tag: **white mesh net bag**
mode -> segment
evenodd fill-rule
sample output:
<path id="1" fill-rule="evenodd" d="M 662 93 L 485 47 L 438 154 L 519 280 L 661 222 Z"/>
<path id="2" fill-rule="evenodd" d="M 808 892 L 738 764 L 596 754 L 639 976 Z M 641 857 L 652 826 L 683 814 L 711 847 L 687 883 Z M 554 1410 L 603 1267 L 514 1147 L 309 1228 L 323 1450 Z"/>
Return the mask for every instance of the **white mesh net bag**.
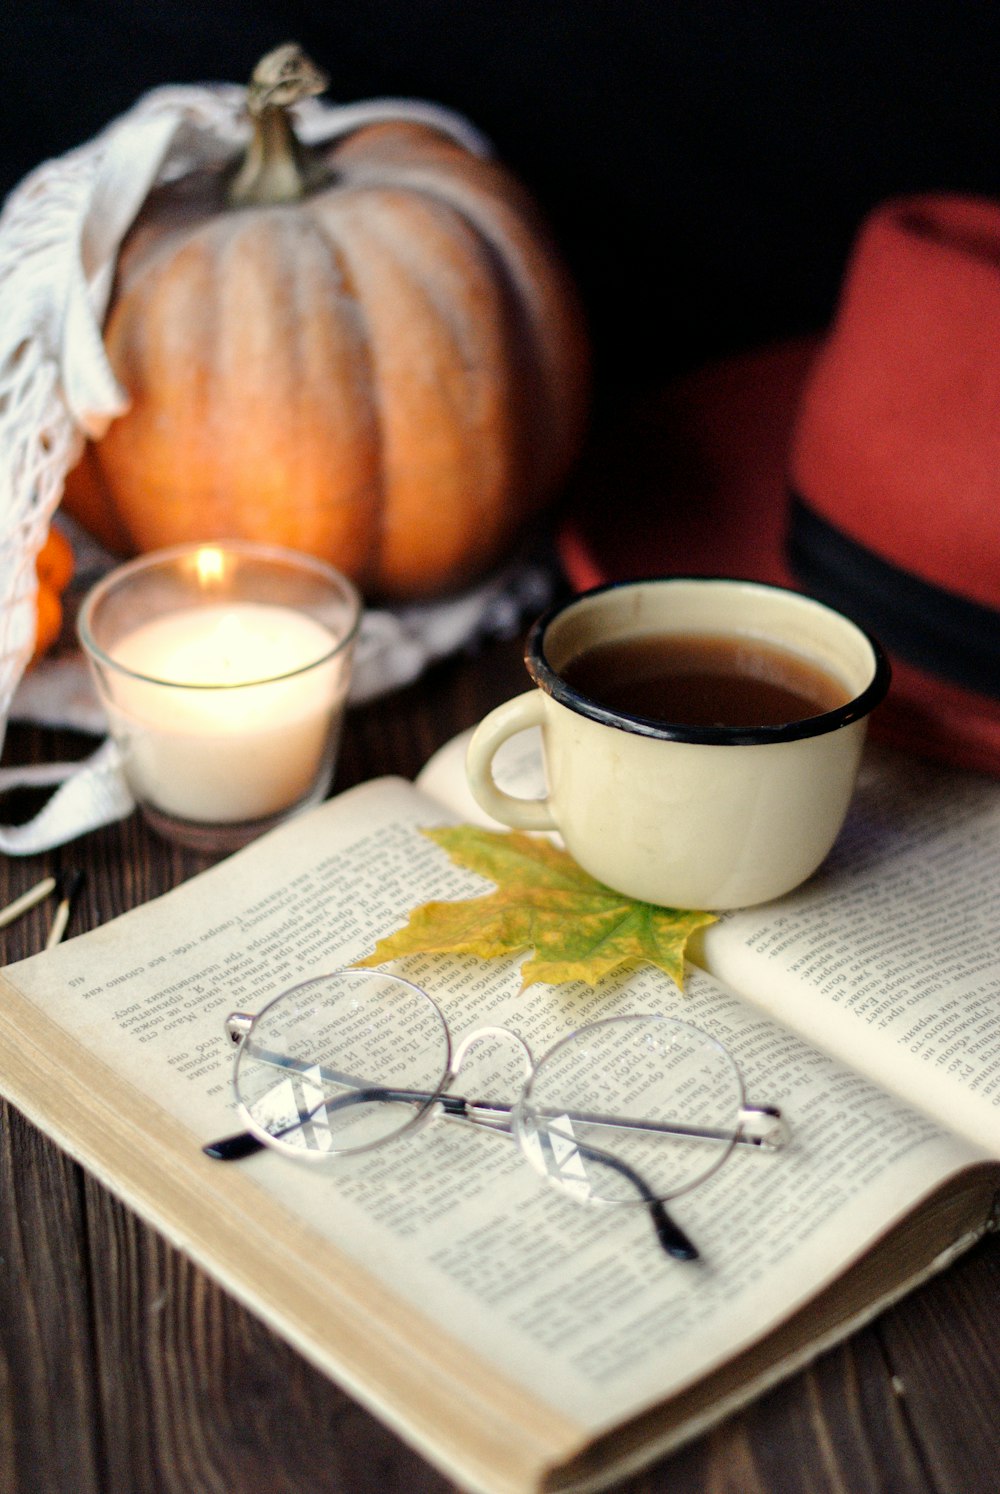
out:
<path id="1" fill-rule="evenodd" d="M 153 185 L 229 159 L 249 136 L 244 87 L 221 84 L 156 88 L 87 144 L 34 170 L 11 194 L 0 213 L 0 745 L 18 686 L 33 652 L 36 612 L 35 561 L 85 437 L 98 437 L 128 404 L 105 355 L 101 334 L 120 243 Z M 365 614 L 351 699 L 365 699 L 414 677 L 428 661 L 454 649 L 478 629 L 501 632 L 513 613 L 539 600 L 539 579 L 506 574 L 453 601 Z M 58 844 L 130 811 L 133 805 L 111 748 L 107 743 L 87 764 L 0 771 L 0 790 L 21 782 L 67 782 L 30 826 L 0 828 L 0 852 L 28 853 Z M 490 152 L 482 136 L 462 117 L 430 103 L 389 99 L 336 107 L 312 98 L 296 106 L 297 128 L 305 141 L 326 141 L 370 123 L 398 118 L 426 122 L 479 154 Z"/>

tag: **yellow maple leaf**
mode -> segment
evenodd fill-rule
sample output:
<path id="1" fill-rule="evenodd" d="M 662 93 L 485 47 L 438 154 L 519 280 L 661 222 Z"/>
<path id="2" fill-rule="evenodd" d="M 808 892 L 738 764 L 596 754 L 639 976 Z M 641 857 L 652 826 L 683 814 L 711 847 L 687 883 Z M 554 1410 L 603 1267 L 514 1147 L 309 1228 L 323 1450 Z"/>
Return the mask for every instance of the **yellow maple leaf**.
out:
<path id="1" fill-rule="evenodd" d="M 577 980 L 593 985 L 620 966 L 651 962 L 682 987 L 686 942 L 694 930 L 716 921 L 712 913 L 661 907 L 631 899 L 608 888 L 583 871 L 568 854 L 543 837 L 517 832 L 495 832 L 469 825 L 424 830 L 458 864 L 496 883 L 495 892 L 465 900 L 429 902 L 412 910 L 406 926 L 378 942 L 372 954 L 355 963 L 367 967 L 415 953 L 465 953 L 488 959 L 532 950 L 534 955 L 522 967 L 523 988 L 537 981 L 553 984 Z"/>

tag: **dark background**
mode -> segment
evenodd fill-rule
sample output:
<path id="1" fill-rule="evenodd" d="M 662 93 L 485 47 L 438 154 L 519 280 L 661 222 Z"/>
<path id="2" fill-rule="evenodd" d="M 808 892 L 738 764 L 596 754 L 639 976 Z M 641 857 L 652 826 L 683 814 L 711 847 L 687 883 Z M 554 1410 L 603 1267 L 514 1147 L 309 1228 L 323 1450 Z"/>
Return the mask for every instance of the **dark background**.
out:
<path id="1" fill-rule="evenodd" d="M 1 23 L 0 187 L 4 193 L 39 161 L 88 138 L 150 86 L 168 82 L 246 79 L 259 55 L 281 41 L 297 39 L 331 75 L 330 99 L 344 102 L 391 93 L 439 101 L 468 115 L 541 199 L 583 292 L 596 344 L 598 389 L 645 384 L 720 353 L 822 326 L 830 316 L 850 242 L 867 208 L 888 195 L 928 188 L 996 192 L 1000 186 L 1000 5 L 906 0 L 498 0 L 298 0 L 266 6 L 258 0 L 214 0 L 192 9 L 171 0 L 129 4 L 120 0 L 11 0 Z"/>

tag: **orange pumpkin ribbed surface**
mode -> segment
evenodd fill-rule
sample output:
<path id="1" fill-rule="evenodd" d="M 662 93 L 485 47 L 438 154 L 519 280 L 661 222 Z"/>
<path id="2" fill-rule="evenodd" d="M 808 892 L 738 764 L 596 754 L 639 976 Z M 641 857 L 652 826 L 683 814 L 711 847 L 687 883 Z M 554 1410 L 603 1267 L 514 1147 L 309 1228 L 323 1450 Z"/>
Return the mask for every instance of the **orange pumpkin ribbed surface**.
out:
<path id="1" fill-rule="evenodd" d="M 132 403 L 67 481 L 65 506 L 115 552 L 132 554 L 187 540 L 240 537 L 291 546 L 321 556 L 348 573 L 371 595 L 423 598 L 463 584 L 502 556 L 524 521 L 554 494 L 577 453 L 585 418 L 589 358 L 577 298 L 527 195 L 511 175 L 420 123 L 368 125 L 338 144 L 308 155 L 292 133 L 285 109 L 264 86 L 273 54 L 259 66 L 249 97 L 257 100 L 255 139 L 240 174 L 195 173 L 152 192 L 123 246 L 104 338 L 111 362 Z M 310 65 L 296 49 L 280 49 L 286 81 L 292 56 L 308 82 Z"/>

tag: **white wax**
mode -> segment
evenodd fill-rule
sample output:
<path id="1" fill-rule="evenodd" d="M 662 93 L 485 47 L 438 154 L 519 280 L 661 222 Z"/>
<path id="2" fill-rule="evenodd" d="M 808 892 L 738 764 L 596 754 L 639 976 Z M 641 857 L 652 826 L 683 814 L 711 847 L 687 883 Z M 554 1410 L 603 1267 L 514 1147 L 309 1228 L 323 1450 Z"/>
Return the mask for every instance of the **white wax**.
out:
<path id="1" fill-rule="evenodd" d="M 340 655 L 326 659 L 336 642 L 332 633 L 313 618 L 285 607 L 241 602 L 186 609 L 144 623 L 113 646 L 113 660 L 132 674 L 107 677 L 113 728 L 125 751 L 126 772 L 136 797 L 171 815 L 201 823 L 237 823 L 275 815 L 303 798 L 315 783 L 339 720 L 347 687 L 347 663 Z"/>

